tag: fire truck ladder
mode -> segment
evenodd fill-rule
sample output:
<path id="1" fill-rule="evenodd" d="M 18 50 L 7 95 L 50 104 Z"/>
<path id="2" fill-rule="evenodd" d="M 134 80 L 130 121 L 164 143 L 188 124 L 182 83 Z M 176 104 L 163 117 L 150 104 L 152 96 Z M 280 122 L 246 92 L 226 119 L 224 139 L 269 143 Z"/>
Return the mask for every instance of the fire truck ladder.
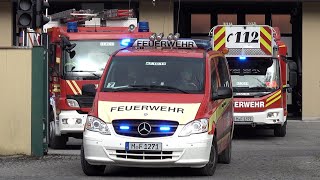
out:
<path id="1" fill-rule="evenodd" d="M 134 16 L 133 9 L 124 10 L 118 9 L 106 9 L 100 12 L 96 13 L 92 10 L 91 9 L 83 10 L 76 11 L 75 9 L 71 9 L 64 11 L 60 12 L 50 15 L 52 21 L 60 21 L 61 23 L 65 23 L 73 21 L 80 23 L 84 23 L 84 22 L 92 19 L 93 18 L 99 18 L 103 21 L 110 20 L 116 20 L 132 18 Z"/>

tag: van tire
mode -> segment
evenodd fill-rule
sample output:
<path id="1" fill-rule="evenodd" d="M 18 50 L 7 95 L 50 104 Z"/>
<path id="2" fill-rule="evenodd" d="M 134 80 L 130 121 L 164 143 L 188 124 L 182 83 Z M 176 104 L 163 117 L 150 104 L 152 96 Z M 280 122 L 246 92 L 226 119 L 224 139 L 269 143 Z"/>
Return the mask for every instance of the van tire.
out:
<path id="1" fill-rule="evenodd" d="M 286 122 L 282 125 L 283 126 L 279 125 L 274 128 L 274 135 L 277 137 L 285 137 L 286 135 L 286 131 L 287 121 L 284 121 Z"/>
<path id="2" fill-rule="evenodd" d="M 214 136 L 213 141 L 211 147 L 210 157 L 209 158 L 209 162 L 203 167 L 199 169 L 198 170 L 198 174 L 202 176 L 213 176 L 215 172 L 218 160 L 218 152 L 216 139 Z"/>
<path id="3" fill-rule="evenodd" d="M 85 159 L 84 150 L 83 146 L 81 146 L 81 163 L 82 169 L 85 175 L 86 174 L 88 176 L 99 176 L 103 175 L 106 167 L 105 165 L 92 165 L 88 163 Z"/>
<path id="4" fill-rule="evenodd" d="M 230 133 L 230 138 L 228 146 L 218 157 L 218 162 L 221 163 L 226 164 L 230 164 L 231 160 L 232 144 L 232 138 Z"/>

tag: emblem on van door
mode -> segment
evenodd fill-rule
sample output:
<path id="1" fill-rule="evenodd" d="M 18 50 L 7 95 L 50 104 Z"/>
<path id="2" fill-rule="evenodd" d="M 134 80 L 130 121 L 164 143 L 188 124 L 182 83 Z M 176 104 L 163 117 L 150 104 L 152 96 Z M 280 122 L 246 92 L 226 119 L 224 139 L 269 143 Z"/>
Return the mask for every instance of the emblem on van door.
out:
<path id="1" fill-rule="evenodd" d="M 144 123 L 140 123 L 138 127 L 138 133 L 143 136 L 149 135 L 151 132 L 151 125 L 149 123 L 143 122 Z"/>

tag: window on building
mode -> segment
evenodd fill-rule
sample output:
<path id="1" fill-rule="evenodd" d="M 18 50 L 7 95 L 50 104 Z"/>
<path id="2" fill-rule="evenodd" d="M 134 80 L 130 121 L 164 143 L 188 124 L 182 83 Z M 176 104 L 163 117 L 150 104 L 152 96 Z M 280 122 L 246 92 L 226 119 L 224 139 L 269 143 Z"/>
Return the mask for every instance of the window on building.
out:
<path id="1" fill-rule="evenodd" d="M 223 25 L 225 23 L 232 23 L 234 25 L 238 24 L 237 23 L 237 14 L 218 14 L 218 25 Z"/>
<path id="2" fill-rule="evenodd" d="M 263 14 L 246 14 L 245 20 L 246 18 L 246 24 L 252 23 L 256 23 L 258 25 L 263 25 L 267 24 L 265 22 L 265 15 Z"/>
<path id="3" fill-rule="evenodd" d="M 211 28 L 211 15 L 209 14 L 191 14 L 191 32 L 192 34 L 197 33 L 204 33 L 208 34 Z"/>
<path id="4" fill-rule="evenodd" d="M 290 33 L 291 35 L 292 31 L 292 26 L 290 22 L 290 15 L 288 14 L 273 14 L 272 17 L 272 26 L 275 27 L 279 27 L 281 33 L 286 33 L 286 34 Z"/>

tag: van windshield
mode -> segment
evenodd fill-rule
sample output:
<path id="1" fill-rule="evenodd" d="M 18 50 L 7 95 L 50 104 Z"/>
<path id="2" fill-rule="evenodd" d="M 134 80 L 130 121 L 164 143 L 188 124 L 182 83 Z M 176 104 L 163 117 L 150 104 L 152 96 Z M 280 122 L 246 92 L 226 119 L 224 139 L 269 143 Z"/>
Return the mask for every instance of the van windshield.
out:
<path id="1" fill-rule="evenodd" d="M 279 65 L 277 59 L 267 58 L 263 58 L 259 57 L 257 58 L 248 58 L 245 60 L 240 60 L 237 58 L 228 58 L 228 62 L 231 76 L 232 80 L 232 85 L 235 92 L 270 92 L 276 90 L 280 87 L 280 74 Z"/>
<path id="2" fill-rule="evenodd" d="M 108 92 L 131 92 L 135 91 L 140 92 L 146 92 L 191 93 L 204 93 L 205 62 L 204 58 L 177 57 L 155 56 L 114 56 L 107 72 L 106 79 L 104 85 L 103 91 Z"/>

